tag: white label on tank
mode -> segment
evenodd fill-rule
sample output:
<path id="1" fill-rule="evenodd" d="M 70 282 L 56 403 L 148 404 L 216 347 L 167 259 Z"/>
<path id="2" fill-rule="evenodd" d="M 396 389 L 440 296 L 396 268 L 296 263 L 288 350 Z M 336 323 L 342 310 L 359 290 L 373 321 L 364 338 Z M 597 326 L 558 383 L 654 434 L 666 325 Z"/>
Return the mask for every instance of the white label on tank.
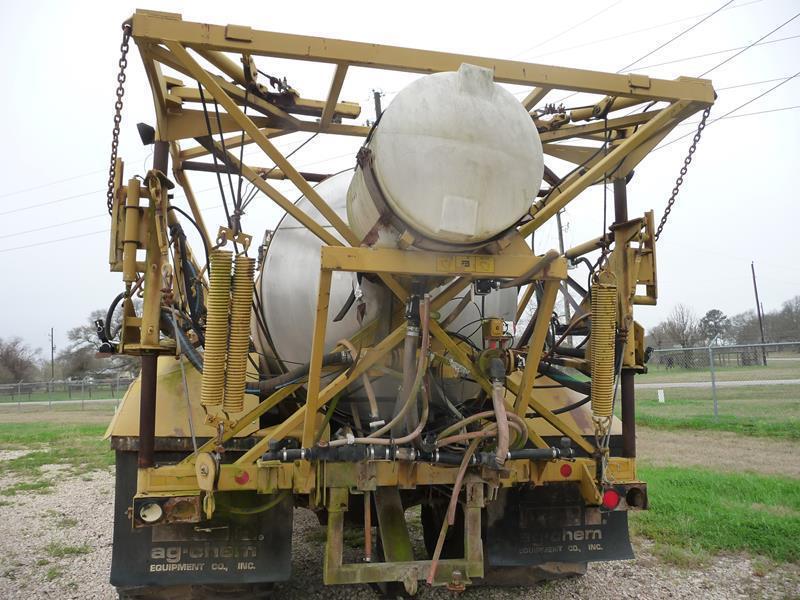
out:
<path id="1" fill-rule="evenodd" d="M 658 389 L 657 392 L 658 403 L 665 403 L 665 394 L 663 389 Z"/>
<path id="2" fill-rule="evenodd" d="M 477 201 L 473 199 L 456 196 L 444 196 L 442 206 L 441 216 L 438 231 L 472 236 L 476 235 L 478 207 Z"/>

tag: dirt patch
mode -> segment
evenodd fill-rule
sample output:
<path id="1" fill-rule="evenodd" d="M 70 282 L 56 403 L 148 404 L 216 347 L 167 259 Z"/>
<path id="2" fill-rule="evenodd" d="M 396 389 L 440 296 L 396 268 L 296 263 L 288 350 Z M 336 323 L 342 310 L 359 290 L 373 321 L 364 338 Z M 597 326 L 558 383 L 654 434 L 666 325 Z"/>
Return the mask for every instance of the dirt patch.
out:
<path id="1" fill-rule="evenodd" d="M 12 599 L 110 599 L 116 596 L 108 581 L 111 553 L 113 495 L 113 476 L 111 471 L 97 471 L 92 474 L 62 478 L 46 495 L 23 491 L 0 504 L 0 522 L 4 523 L 0 544 L 0 597 Z M 532 588 L 471 588 L 460 599 L 576 599 L 607 600 L 623 598 L 698 598 L 719 599 L 800 597 L 800 565 L 771 563 L 741 555 L 711 556 L 705 564 L 682 569 L 665 563 L 652 543 L 642 540 L 635 540 L 637 558 L 632 561 L 592 564 L 584 577 L 547 583 Z M 274 598 L 342 600 L 375 600 L 375 594 L 365 586 L 322 586 L 323 546 L 316 535 L 320 528 L 316 517 L 307 510 L 296 509 L 294 522 L 293 579 L 277 586 Z M 431 589 L 421 584 L 420 599 L 452 600 L 453 594 L 441 588 Z"/>
<path id="2" fill-rule="evenodd" d="M 0 423 L 29 423 L 40 422 L 74 424 L 109 424 L 113 415 L 113 406 L 109 409 L 89 409 L 83 411 L 76 409 L 46 410 L 26 410 L 18 411 L 3 407 L 0 411 Z"/>
<path id="3" fill-rule="evenodd" d="M 637 454 L 642 463 L 655 466 L 677 466 L 710 468 L 728 471 L 770 475 L 778 475 L 800 478 L 800 462 L 780 459 L 796 456 L 800 453 L 800 442 L 769 438 L 760 438 L 740 435 L 728 432 L 658 430 L 640 427 L 637 433 Z M 770 456 L 774 456 L 777 460 L 765 460 Z"/>

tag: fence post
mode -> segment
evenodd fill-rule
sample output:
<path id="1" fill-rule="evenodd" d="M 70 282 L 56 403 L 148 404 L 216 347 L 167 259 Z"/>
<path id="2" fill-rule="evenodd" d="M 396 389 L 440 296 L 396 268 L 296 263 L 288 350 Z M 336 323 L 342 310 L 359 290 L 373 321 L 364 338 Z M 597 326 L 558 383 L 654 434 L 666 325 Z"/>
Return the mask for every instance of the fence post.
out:
<path id="1" fill-rule="evenodd" d="M 713 405 L 713 414 L 715 421 L 718 417 L 718 402 L 716 390 L 715 371 L 713 348 L 712 344 L 714 343 L 715 337 L 708 346 L 709 362 L 711 377 L 711 382 Z"/>

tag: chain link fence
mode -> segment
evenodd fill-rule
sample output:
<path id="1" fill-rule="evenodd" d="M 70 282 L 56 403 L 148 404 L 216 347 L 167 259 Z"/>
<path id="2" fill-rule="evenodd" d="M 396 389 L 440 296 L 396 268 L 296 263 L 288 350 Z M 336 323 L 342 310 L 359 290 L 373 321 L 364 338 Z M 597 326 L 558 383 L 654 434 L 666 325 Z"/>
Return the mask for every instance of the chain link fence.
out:
<path id="1" fill-rule="evenodd" d="M 637 409 L 644 419 L 708 417 L 746 420 L 789 421 L 800 422 L 800 342 L 775 343 L 663 349 L 654 350 L 649 360 L 647 373 L 636 377 L 637 397 Z"/>
<path id="2" fill-rule="evenodd" d="M 15 407 L 20 410 L 41 407 L 51 408 L 56 407 L 78 406 L 82 409 L 91 406 L 103 404 L 116 406 L 132 382 L 131 378 L 118 377 L 111 379 L 90 379 L 28 382 L 22 381 L 16 383 L 0 384 L 0 406 L 9 409 Z"/>

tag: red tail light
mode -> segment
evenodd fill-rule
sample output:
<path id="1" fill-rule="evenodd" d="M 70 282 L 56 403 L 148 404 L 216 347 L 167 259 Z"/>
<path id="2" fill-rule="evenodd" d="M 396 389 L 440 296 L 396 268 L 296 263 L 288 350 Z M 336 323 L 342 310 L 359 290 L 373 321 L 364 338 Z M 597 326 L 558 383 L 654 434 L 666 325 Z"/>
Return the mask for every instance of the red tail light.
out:
<path id="1" fill-rule="evenodd" d="M 620 495 L 616 490 L 612 489 L 608 489 L 604 491 L 602 499 L 602 505 L 606 508 L 610 510 L 614 510 L 618 505 L 620 501 Z"/>

